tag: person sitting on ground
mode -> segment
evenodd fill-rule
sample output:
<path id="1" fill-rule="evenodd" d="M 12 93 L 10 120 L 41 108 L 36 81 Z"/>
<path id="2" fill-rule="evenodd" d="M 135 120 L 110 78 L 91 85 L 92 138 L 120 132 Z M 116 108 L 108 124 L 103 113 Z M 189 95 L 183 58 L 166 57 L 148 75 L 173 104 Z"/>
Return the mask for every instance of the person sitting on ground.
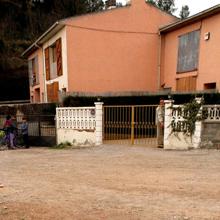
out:
<path id="1" fill-rule="evenodd" d="M 21 130 L 23 141 L 25 148 L 29 148 L 29 144 L 28 129 L 28 125 L 26 117 L 23 117 L 22 119 Z"/>

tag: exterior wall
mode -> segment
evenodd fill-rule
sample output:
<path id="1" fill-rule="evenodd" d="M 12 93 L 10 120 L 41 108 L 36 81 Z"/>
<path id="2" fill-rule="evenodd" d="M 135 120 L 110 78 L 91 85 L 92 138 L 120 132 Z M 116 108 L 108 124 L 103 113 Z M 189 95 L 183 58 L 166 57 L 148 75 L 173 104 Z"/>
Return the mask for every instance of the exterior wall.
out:
<path id="1" fill-rule="evenodd" d="M 31 102 L 44 102 L 44 98 L 45 92 L 44 86 L 43 69 L 43 56 L 42 49 L 39 49 L 33 53 L 28 59 L 29 60 L 33 59 L 34 57 L 38 56 L 38 68 L 39 80 L 39 84 L 34 86 L 31 86 L 30 84 L 30 96 L 33 97 L 33 101 L 32 99 Z M 38 99 L 36 92 L 34 92 L 38 89 L 40 89 L 40 96 Z M 39 99 L 40 97 L 40 101 Z"/>
<path id="2" fill-rule="evenodd" d="M 96 141 L 96 137 L 95 132 L 81 131 L 79 131 L 71 129 L 57 129 L 57 142 L 58 144 L 68 142 L 72 144 L 72 145 L 81 146 L 79 145 L 87 146 L 87 145 L 91 146 L 95 146 Z"/>
<path id="3" fill-rule="evenodd" d="M 62 61 L 63 75 L 53 79 L 46 81 L 45 85 L 44 86 L 45 91 L 47 90 L 46 88 L 47 84 L 51 84 L 55 82 L 58 82 L 59 84 L 59 90 L 62 90 L 62 88 L 66 88 L 67 92 L 68 90 L 68 83 L 67 76 L 68 72 L 67 61 L 67 49 L 66 32 L 66 28 L 64 28 L 61 30 L 46 42 L 43 45 L 43 50 L 52 45 L 56 42 L 57 39 L 61 38 L 62 46 Z M 45 53 L 43 54 L 44 70 L 44 77 L 46 72 L 45 67 Z M 47 94 L 45 97 L 47 98 Z M 47 101 L 47 99 L 44 100 Z"/>
<path id="4" fill-rule="evenodd" d="M 165 84 L 165 87 L 171 87 L 174 92 L 176 89 L 176 79 L 189 76 L 196 76 L 197 80 L 196 90 L 204 90 L 204 83 L 212 83 L 216 82 L 216 88 L 219 89 L 220 87 L 220 79 L 219 75 L 220 63 L 219 61 L 220 57 L 220 48 L 219 44 L 220 36 L 220 31 L 218 27 L 220 20 L 220 13 L 215 15 L 194 23 L 162 35 L 162 40 L 161 63 L 161 85 Z M 176 74 L 177 69 L 178 49 L 178 38 L 179 36 L 198 29 L 202 30 L 201 31 L 200 40 L 199 55 L 199 59 L 198 70 L 193 72 L 183 73 Z M 204 40 L 205 33 L 210 32 L 210 38 L 208 41 Z"/>
<path id="5" fill-rule="evenodd" d="M 67 41 L 68 49 L 67 53 L 68 65 L 68 92 L 115 92 L 138 91 L 156 91 L 158 87 L 158 47 L 159 43 L 158 28 L 162 25 L 168 24 L 176 20 L 176 18 L 161 11 L 142 0 L 133 0 L 131 6 L 128 6 L 103 12 L 80 16 L 64 21 L 67 25 Z"/>
<path id="6" fill-rule="evenodd" d="M 67 108 L 56 108 L 56 120 L 57 140 L 57 144 L 68 142 L 72 145 L 79 146 L 92 146 L 97 145 L 95 146 L 101 145 L 103 141 L 103 136 L 102 138 L 103 133 L 102 129 L 103 125 L 103 102 L 96 102 L 94 107 L 89 107 Z"/>
<path id="7" fill-rule="evenodd" d="M 203 122 L 202 139 L 202 147 L 214 147 L 218 146 L 219 148 L 220 140 L 220 123 L 218 122 L 205 122 L 204 124 Z"/>
<path id="8" fill-rule="evenodd" d="M 165 110 L 164 129 L 164 149 L 167 150 L 179 150 L 196 149 L 200 147 L 201 142 L 202 126 L 202 122 L 198 120 L 195 124 L 195 130 L 193 135 L 191 136 L 187 135 L 182 131 L 174 132 L 172 131 L 172 127 L 171 124 L 173 119 L 175 124 L 176 123 L 183 121 L 183 116 L 178 114 L 178 112 L 173 110 L 172 107 L 182 107 L 173 105 L 173 100 L 165 100 Z M 195 100 L 199 103 L 201 102 L 201 101 L 200 97 Z M 200 113 L 201 115 L 201 111 L 198 111 L 198 117 Z"/>

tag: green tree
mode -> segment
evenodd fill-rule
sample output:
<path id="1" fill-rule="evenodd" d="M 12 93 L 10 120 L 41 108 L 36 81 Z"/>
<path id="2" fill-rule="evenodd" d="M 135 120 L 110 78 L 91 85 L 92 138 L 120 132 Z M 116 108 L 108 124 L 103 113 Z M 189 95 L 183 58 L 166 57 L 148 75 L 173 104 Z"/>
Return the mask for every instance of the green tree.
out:
<path id="1" fill-rule="evenodd" d="M 183 5 L 179 15 L 181 19 L 184 19 L 188 17 L 190 13 L 188 5 Z"/>
<path id="2" fill-rule="evenodd" d="M 175 12 L 176 11 L 175 4 L 175 0 L 148 0 L 148 2 L 156 6 L 162 10 L 167 12 L 171 14 Z"/>
<path id="3" fill-rule="evenodd" d="M 17 81 L 15 79 L 21 82 L 19 90 L 23 92 L 23 95 L 19 99 L 24 99 L 28 98 L 28 77 L 26 60 L 20 57 L 21 53 L 41 34 L 45 31 L 57 20 L 72 16 L 103 10 L 104 4 L 102 0 L 0 0 L 0 94 L 5 94 L 5 85 L 9 85 L 7 92 L 11 100 L 17 95 L 12 85 L 18 85 Z M 1 96 L 0 100 L 4 100 Z M 26 90 L 23 89 L 24 86 Z"/>

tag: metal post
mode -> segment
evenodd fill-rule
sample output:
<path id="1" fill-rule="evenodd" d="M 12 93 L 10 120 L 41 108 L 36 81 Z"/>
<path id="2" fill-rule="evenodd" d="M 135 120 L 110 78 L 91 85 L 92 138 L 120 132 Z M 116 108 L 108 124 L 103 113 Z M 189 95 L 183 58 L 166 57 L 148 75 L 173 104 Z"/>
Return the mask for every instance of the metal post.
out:
<path id="1" fill-rule="evenodd" d="M 41 139 L 41 117 L 42 116 L 38 115 L 38 126 L 39 136 Z"/>
<path id="2" fill-rule="evenodd" d="M 132 110 L 131 121 L 131 144 L 134 145 L 134 106 L 132 106 Z"/>

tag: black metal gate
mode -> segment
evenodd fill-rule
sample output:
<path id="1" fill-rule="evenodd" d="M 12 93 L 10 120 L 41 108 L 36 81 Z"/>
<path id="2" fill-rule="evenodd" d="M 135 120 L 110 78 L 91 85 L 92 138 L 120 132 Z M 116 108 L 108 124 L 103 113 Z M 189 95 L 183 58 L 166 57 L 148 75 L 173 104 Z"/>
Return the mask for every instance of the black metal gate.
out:
<path id="1" fill-rule="evenodd" d="M 55 115 L 35 115 L 31 114 L 33 115 L 20 115 L 12 116 L 12 119 L 16 125 L 17 128 L 18 142 L 22 144 L 21 136 L 21 132 L 20 128 L 22 123 L 22 119 L 24 116 L 27 120 L 28 124 L 28 129 L 30 145 L 33 146 L 52 146 L 56 144 L 56 130 Z M 5 115 L 0 115 L 0 128 L 2 128 L 6 117 Z"/>

